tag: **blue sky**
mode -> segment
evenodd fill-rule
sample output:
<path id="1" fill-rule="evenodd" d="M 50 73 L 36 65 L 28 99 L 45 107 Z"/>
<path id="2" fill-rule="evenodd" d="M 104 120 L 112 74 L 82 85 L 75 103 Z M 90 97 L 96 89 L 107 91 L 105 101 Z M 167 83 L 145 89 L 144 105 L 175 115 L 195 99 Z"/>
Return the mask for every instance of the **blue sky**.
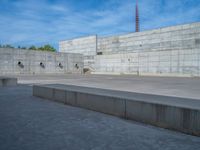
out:
<path id="1" fill-rule="evenodd" d="M 58 49 L 58 42 L 61 40 L 69 39 L 82 36 L 97 34 L 100 36 L 104 36 L 116 34 L 121 34 L 130 32 L 134 32 L 135 28 L 135 0 L 0 0 L 0 44 L 11 44 L 15 46 L 26 46 L 35 45 L 39 46 L 45 44 L 51 44 Z M 141 31 L 163 27 L 194 22 L 200 21 L 200 0 L 139 0 L 139 6 L 141 26 Z"/>

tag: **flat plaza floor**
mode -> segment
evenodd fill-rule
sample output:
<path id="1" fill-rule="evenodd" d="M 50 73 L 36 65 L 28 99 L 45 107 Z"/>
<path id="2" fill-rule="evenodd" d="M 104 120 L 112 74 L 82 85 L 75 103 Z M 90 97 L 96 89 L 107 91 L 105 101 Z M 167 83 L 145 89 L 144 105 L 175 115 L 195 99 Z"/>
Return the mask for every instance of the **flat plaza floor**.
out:
<path id="1" fill-rule="evenodd" d="M 77 75 L 54 76 L 24 76 L 18 77 L 20 85 L 16 87 L 8 87 L 0 88 L 0 150 L 67 150 L 118 150 L 178 150 L 196 150 L 200 148 L 200 138 L 184 134 L 139 123 L 92 111 L 73 107 L 35 97 L 32 96 L 32 84 L 50 84 L 54 83 L 67 84 L 72 84 L 77 85 L 103 88 L 154 94 L 193 98 L 199 101 L 200 97 L 200 79 L 196 78 L 175 78 L 120 76 L 112 76 L 90 75 L 83 76 Z"/>
<path id="2" fill-rule="evenodd" d="M 68 75 L 37 76 L 22 76 L 18 77 L 19 81 L 19 83 L 26 84 L 66 84 L 84 86 L 109 89 L 117 90 L 134 92 L 161 95 L 180 97 L 198 99 L 196 100 L 200 99 L 200 78 L 186 78 L 164 77 L 142 77 L 134 76 L 100 75 L 72 75 Z"/>

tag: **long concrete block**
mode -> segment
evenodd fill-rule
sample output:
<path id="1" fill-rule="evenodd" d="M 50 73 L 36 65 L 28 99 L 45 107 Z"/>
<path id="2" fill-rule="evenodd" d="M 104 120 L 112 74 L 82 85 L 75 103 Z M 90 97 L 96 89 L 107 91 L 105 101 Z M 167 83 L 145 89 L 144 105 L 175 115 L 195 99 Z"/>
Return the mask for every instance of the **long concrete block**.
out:
<path id="1" fill-rule="evenodd" d="M 66 94 L 65 90 L 55 89 L 51 92 L 53 92 L 53 94 L 49 96 L 53 97 L 51 99 L 62 103 L 66 103 Z"/>
<path id="2" fill-rule="evenodd" d="M 47 99 L 52 100 L 53 100 L 54 90 L 55 89 L 53 89 L 49 87 L 50 88 L 47 87 L 37 86 L 37 89 L 36 86 L 34 86 L 33 89 L 33 95 L 36 96 Z"/>
<path id="3" fill-rule="evenodd" d="M 173 106 L 169 106 L 160 104 L 156 104 L 143 102 L 131 101 L 127 101 L 126 114 L 127 119 L 129 119 L 141 122 L 146 123 L 160 127 L 171 129 L 175 130 L 194 135 L 196 135 L 200 136 L 200 110 L 193 109 L 189 108 L 185 108 Z"/>
<path id="4" fill-rule="evenodd" d="M 77 104 L 77 92 L 69 91 L 65 91 L 65 95 L 66 95 L 65 99 L 65 103 L 69 105 L 76 106 Z"/>
<path id="5" fill-rule="evenodd" d="M 10 78 L 4 77 L 0 77 L 0 87 L 13 86 L 17 86 L 17 78 Z"/>
<path id="6" fill-rule="evenodd" d="M 80 107 L 85 108 L 96 111 L 104 113 L 121 117 L 124 117 L 125 115 L 125 101 L 123 99 L 112 97 L 100 95 L 93 94 L 87 93 L 77 93 L 77 106 Z"/>
<path id="7" fill-rule="evenodd" d="M 95 94 L 88 93 L 84 91 L 83 92 L 79 91 L 75 91 L 72 89 L 64 90 L 66 89 L 60 88 L 56 88 L 58 87 L 52 88 L 54 87 L 33 86 L 33 95 L 36 96 L 59 102 L 70 105 L 74 106 L 88 109 L 104 113 L 121 117 L 124 117 L 125 115 L 125 101 L 122 99 L 113 97 L 105 96 L 101 94 L 93 93 Z"/>
<path id="8" fill-rule="evenodd" d="M 68 85 L 46 85 L 38 86 L 34 85 L 33 88 L 33 95 L 36 96 L 52 100 L 74 106 L 88 109 L 116 116 L 149 124 L 165 128 L 183 132 L 189 134 L 200 136 L 200 100 L 188 99 L 155 95 L 147 94 L 134 93 L 130 92 L 118 91 L 103 89 L 84 87 Z"/>

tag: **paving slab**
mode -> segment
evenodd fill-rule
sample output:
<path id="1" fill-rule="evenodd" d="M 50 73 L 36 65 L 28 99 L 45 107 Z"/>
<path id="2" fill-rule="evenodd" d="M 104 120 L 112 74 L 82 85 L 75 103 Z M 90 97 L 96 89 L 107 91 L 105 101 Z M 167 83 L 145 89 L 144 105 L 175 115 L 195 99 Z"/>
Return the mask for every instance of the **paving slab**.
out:
<path id="1" fill-rule="evenodd" d="M 147 77 L 129 76 L 123 75 L 119 76 L 115 75 L 73 75 L 67 74 L 69 75 L 59 75 L 37 76 L 16 76 L 18 79 L 19 83 L 24 84 L 32 84 L 30 85 L 37 84 L 67 84 L 74 85 L 91 87 L 98 88 L 102 88 L 107 89 L 124 91 L 149 94 L 160 95 L 171 96 L 185 98 L 190 98 L 199 100 L 200 96 L 200 78 L 188 78 L 166 77 Z"/>
<path id="2" fill-rule="evenodd" d="M 200 138 L 198 137 L 184 134 L 139 123 L 100 113 L 88 110 L 65 105 L 51 101 L 46 100 L 32 96 L 32 87 L 28 85 L 22 85 L 24 86 L 0 88 L 0 149 L 5 150 L 53 150 L 58 149 L 63 150 L 67 149 L 74 150 L 80 150 L 78 149 L 87 150 L 91 149 L 98 150 L 108 149 L 112 150 L 175 150 L 179 149 L 184 150 L 197 150 L 200 146 Z"/>

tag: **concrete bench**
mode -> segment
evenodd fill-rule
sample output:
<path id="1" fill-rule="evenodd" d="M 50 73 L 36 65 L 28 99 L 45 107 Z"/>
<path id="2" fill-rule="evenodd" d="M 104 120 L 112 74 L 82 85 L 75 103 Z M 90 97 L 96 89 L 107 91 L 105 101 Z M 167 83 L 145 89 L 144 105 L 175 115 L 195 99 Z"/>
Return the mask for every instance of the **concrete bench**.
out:
<path id="1" fill-rule="evenodd" d="M 156 95 L 136 93 L 103 89 L 84 87 L 69 85 L 34 85 L 33 88 L 33 96 L 36 96 L 54 101 L 60 102 L 65 104 L 88 109 L 124 118 L 141 122 L 165 128 L 183 132 L 189 134 L 200 136 L 200 100 L 172 97 Z"/>
<path id="2" fill-rule="evenodd" d="M 11 86 L 16 86 L 17 84 L 17 78 L 10 78 L 4 77 L 0 77 L 0 87 Z"/>

